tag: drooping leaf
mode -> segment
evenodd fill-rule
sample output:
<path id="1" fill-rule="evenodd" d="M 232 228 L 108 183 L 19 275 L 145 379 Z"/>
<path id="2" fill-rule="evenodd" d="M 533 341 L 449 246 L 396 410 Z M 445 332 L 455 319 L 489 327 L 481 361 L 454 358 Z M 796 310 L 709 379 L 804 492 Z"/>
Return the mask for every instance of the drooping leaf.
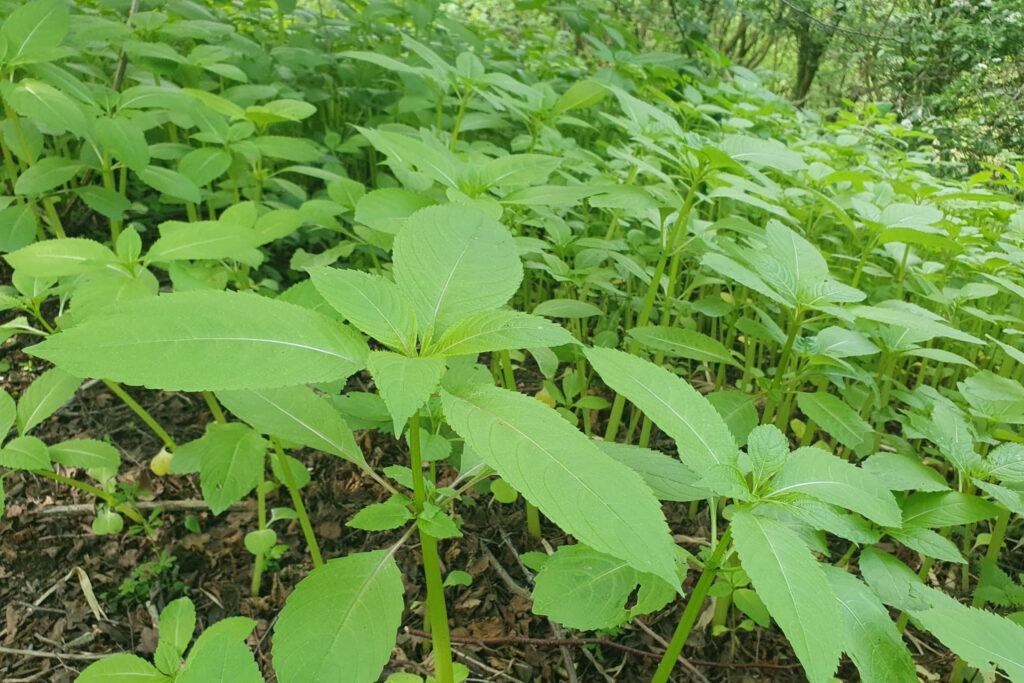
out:
<path id="1" fill-rule="evenodd" d="M 865 421 L 846 403 L 838 397 L 820 391 L 813 393 L 801 392 L 797 394 L 797 402 L 800 410 L 826 432 L 836 438 L 838 442 L 862 455 L 870 451 L 874 444 L 874 431 L 870 424 Z"/>
<path id="2" fill-rule="evenodd" d="M 304 385 L 280 388 L 239 391 L 217 391 L 217 398 L 235 415 L 263 433 L 279 437 L 285 440 L 335 455 L 358 465 L 366 465 L 362 451 L 356 443 L 351 430 L 329 399 L 318 395 Z"/>
<path id="3" fill-rule="evenodd" d="M 675 595 L 673 588 L 654 575 L 639 572 L 624 561 L 581 545 L 560 546 L 546 562 L 536 577 L 532 594 L 534 612 L 551 618 L 567 627 L 584 630 L 615 627 L 638 615 L 664 607 Z M 638 587 L 637 604 L 630 608 L 625 607 L 632 594 Z"/>
<path id="4" fill-rule="evenodd" d="M 79 378 L 70 375 L 58 368 L 51 368 L 36 378 L 18 401 L 17 420 L 19 434 L 24 434 L 48 418 L 73 396 L 83 381 Z"/>
<path id="5" fill-rule="evenodd" d="M 946 538 L 928 528 L 908 525 L 901 529 L 887 529 L 886 532 L 896 540 L 909 548 L 926 556 L 939 561 L 965 564 L 964 559 L 956 545 Z"/>
<path id="6" fill-rule="evenodd" d="M 394 241 L 394 275 L 398 287 L 413 305 L 421 330 L 434 330 L 441 332 L 460 319 L 474 313 L 498 307 L 506 303 L 520 286 L 523 270 L 511 236 L 503 226 L 483 212 L 467 206 L 444 205 L 422 209 L 411 216 Z"/>
<path id="7" fill-rule="evenodd" d="M 491 386 L 477 385 L 462 387 L 446 387 L 441 393 L 444 411 L 450 425 L 487 464 L 560 527 L 594 549 L 625 560 L 636 569 L 656 574 L 675 586 L 675 550 L 657 499 L 638 474 L 608 457 L 558 414 L 536 399 Z"/>
<path id="8" fill-rule="evenodd" d="M 916 490 L 921 491 L 944 491 L 950 488 L 940 473 L 924 464 L 919 459 L 894 453 L 880 452 L 866 458 L 861 464 L 862 469 L 873 475 L 888 486 L 891 490 L 904 491 Z"/>
<path id="9" fill-rule="evenodd" d="M 216 516 L 248 494 L 263 478 L 267 443 L 251 428 L 240 423 L 214 424 L 207 425 L 205 449 L 200 460 L 201 487 L 204 500 Z"/>
<path id="10" fill-rule="evenodd" d="M 436 389 L 445 370 L 444 360 L 439 357 L 410 357 L 386 351 L 371 351 L 368 357 L 367 365 L 392 418 L 396 434 L 401 434 L 404 425 L 413 414 L 424 405 Z"/>
<path id="11" fill-rule="evenodd" d="M 840 630 L 834 627 L 841 621 L 836 598 L 823 570 L 799 536 L 781 522 L 741 510 L 736 512 L 731 524 L 735 545 L 743 570 L 750 576 L 752 583 L 774 619 L 782 629 L 804 667 L 808 679 L 813 682 L 830 680 L 835 672 L 842 649 Z"/>
<path id="12" fill-rule="evenodd" d="M 12 469 L 36 469 L 51 470 L 52 466 L 46 444 L 38 438 L 31 436 L 19 436 L 8 441 L 0 450 L 0 466 Z"/>
<path id="13" fill-rule="evenodd" d="M 148 166 L 137 173 L 140 180 L 147 185 L 158 192 L 191 203 L 198 204 L 201 200 L 201 192 L 194 182 L 177 171 L 157 166 Z"/>
<path id="14" fill-rule="evenodd" d="M 325 317 L 298 306 L 250 294 L 210 291 L 169 294 L 125 303 L 30 348 L 27 352 L 48 359 L 68 372 L 85 377 L 97 377 L 158 388 L 190 391 L 265 388 L 341 380 L 364 365 L 366 346 L 351 330 Z"/>
<path id="15" fill-rule="evenodd" d="M 786 464 L 773 480 L 772 498 L 791 493 L 802 493 L 826 502 L 850 509 L 884 526 L 897 527 L 901 525 L 900 509 L 890 490 L 880 481 L 860 468 L 840 458 L 817 448 L 799 448 L 791 454 Z"/>
<path id="16" fill-rule="evenodd" d="M 916 679 L 915 664 L 888 612 L 871 590 L 855 577 L 834 566 L 824 565 L 826 576 L 836 598 L 843 625 L 843 649 L 854 662 L 864 683 L 902 683 Z"/>
<path id="17" fill-rule="evenodd" d="M 63 92 L 43 81 L 30 78 L 20 78 L 16 82 L 6 81 L 0 83 L 0 90 L 6 102 L 20 115 L 42 123 L 59 132 L 69 131 L 80 137 L 87 137 L 89 125 L 82 107 Z"/>
<path id="18" fill-rule="evenodd" d="M 410 303 L 395 284 L 379 276 L 352 270 L 341 270 L 324 267 L 307 269 L 318 292 L 339 312 L 356 327 L 380 342 L 407 355 L 414 355 L 416 342 L 417 320 Z"/>
<path id="19" fill-rule="evenodd" d="M 90 664 L 76 679 L 76 683 L 108 683 L 113 680 L 125 683 L 166 683 L 169 679 L 151 664 L 143 659 L 134 655 L 126 654 L 117 654 Z"/>
<path id="20" fill-rule="evenodd" d="M 905 526 L 913 526 L 933 528 L 970 524 L 995 517 L 998 513 L 998 507 L 982 498 L 955 491 L 946 491 L 942 492 L 919 492 L 911 494 L 903 503 L 903 522 Z"/>
<path id="21" fill-rule="evenodd" d="M 727 426 L 714 408 L 691 386 L 677 375 L 647 361 L 617 350 L 591 347 L 585 351 L 586 356 L 608 386 L 625 396 L 646 414 L 667 434 L 676 441 L 679 457 L 688 468 L 702 476 L 712 467 L 718 465 L 736 465 L 738 451 Z"/>
<path id="22" fill-rule="evenodd" d="M 282 683 L 307 683 L 311 681 L 339 680 L 339 672 L 344 672 L 343 680 L 355 683 L 371 683 L 377 680 L 390 657 L 402 616 L 404 589 L 400 572 L 391 554 L 381 550 L 354 554 L 328 561 L 324 566 L 315 569 L 295 587 L 280 613 L 274 632 L 273 657 L 274 668 Z"/>
<path id="23" fill-rule="evenodd" d="M 132 119 L 121 117 L 101 117 L 95 121 L 97 141 L 116 159 L 132 170 L 138 173 L 144 170 L 150 164 L 150 150 L 142 127 Z"/>
<path id="24" fill-rule="evenodd" d="M 738 366 L 730 351 L 716 339 L 689 329 L 661 326 L 638 327 L 629 330 L 628 335 L 646 347 L 656 351 L 661 351 L 670 356 L 706 362 L 723 363 Z"/>
<path id="25" fill-rule="evenodd" d="M 534 308 L 533 315 L 560 318 L 574 319 L 603 316 L 604 312 L 595 305 L 585 301 L 570 299 L 552 298 L 541 302 Z"/>
<path id="26" fill-rule="evenodd" d="M 1008 442 L 999 445 L 989 453 L 985 459 L 984 464 L 986 475 L 1007 483 L 1016 484 L 1024 483 L 1024 444 Z"/>
<path id="27" fill-rule="evenodd" d="M 52 461 L 66 466 L 87 469 L 117 470 L 121 462 L 120 454 L 114 446 L 103 441 L 82 438 L 68 440 L 49 446 L 49 453 Z"/>
<path id="28" fill-rule="evenodd" d="M 664 453 L 632 445 L 601 441 L 595 441 L 596 445 L 609 456 L 637 472 L 660 500 L 665 501 L 688 502 L 696 500 L 706 500 L 714 495 L 710 492 L 695 485 L 700 478 L 678 460 Z"/>

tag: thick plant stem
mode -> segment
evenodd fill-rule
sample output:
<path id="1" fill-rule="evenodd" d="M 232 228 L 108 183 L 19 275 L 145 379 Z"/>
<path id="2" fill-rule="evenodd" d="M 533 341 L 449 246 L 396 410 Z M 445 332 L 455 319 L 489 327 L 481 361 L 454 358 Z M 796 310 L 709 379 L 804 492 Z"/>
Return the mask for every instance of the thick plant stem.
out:
<path id="1" fill-rule="evenodd" d="M 705 566 L 688 600 L 682 616 L 665 653 L 650 683 L 667 683 L 670 675 L 698 616 L 702 605 L 712 584 L 725 552 L 731 541 L 731 528 L 727 528 L 725 532 Z"/>
<path id="2" fill-rule="evenodd" d="M 168 450 L 173 451 L 176 447 L 176 443 L 157 421 L 117 383 L 107 380 L 102 380 L 104 384 L 128 406 L 161 440 L 165 445 Z"/>
<path id="3" fill-rule="evenodd" d="M 448 620 L 440 568 L 437 540 L 420 527 L 418 531 L 420 537 L 427 594 L 426 603 L 427 617 L 432 638 L 434 651 L 435 675 L 438 683 L 454 683 L 451 646 Z M 425 501 L 425 488 L 422 465 L 420 438 L 420 415 L 418 410 L 409 420 L 409 431 L 408 435 L 413 482 L 415 511 L 420 514 L 423 510 Z"/>
<path id="4" fill-rule="evenodd" d="M 321 552 L 313 530 L 299 490 L 295 483 L 294 477 L 279 439 L 275 437 L 272 440 L 281 468 L 283 477 L 294 507 L 298 516 L 299 522 L 313 562 L 314 568 L 324 565 Z"/>
<path id="5" fill-rule="evenodd" d="M 126 503 L 116 504 L 116 500 L 114 496 L 98 488 L 65 476 L 46 470 L 31 470 L 33 474 L 47 478 L 73 487 L 95 496 L 103 500 L 118 512 L 124 515 L 133 521 L 139 524 L 144 524 L 145 520 L 137 511 L 133 509 Z"/>

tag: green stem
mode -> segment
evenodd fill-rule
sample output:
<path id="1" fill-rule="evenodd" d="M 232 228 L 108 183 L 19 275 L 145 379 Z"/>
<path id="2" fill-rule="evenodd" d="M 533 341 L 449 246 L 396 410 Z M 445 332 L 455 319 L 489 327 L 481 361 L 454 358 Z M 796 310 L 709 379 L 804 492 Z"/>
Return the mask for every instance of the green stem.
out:
<path id="1" fill-rule="evenodd" d="M 667 683 L 670 675 L 698 616 L 702 605 L 712 584 L 725 552 L 731 541 L 731 528 L 727 528 L 723 536 L 705 565 L 696 585 L 691 593 L 679 623 L 650 683 Z"/>
<path id="2" fill-rule="evenodd" d="M 762 417 L 762 424 L 771 424 L 777 400 L 776 396 L 780 390 L 783 375 L 787 372 L 793 345 L 802 325 L 805 312 L 803 308 L 797 308 L 790 326 L 789 332 L 781 353 L 774 377 L 769 389 L 767 402 Z"/>
<path id="3" fill-rule="evenodd" d="M 169 451 L 175 450 L 176 446 L 175 442 L 156 420 L 117 383 L 107 380 L 102 380 L 104 384 L 128 406 L 163 442 Z"/>
<path id="4" fill-rule="evenodd" d="M 321 552 L 299 490 L 295 483 L 294 477 L 279 439 L 272 436 L 272 440 L 280 465 L 285 485 L 289 492 L 292 502 L 297 514 L 302 531 L 313 561 L 314 569 L 324 564 Z"/>
<path id="5" fill-rule="evenodd" d="M 435 676 L 438 683 L 454 683 L 450 635 L 436 539 L 419 527 L 418 531 L 420 537 L 427 594 L 426 603 L 427 617 L 434 647 Z M 409 420 L 409 443 L 414 495 L 414 504 L 417 515 L 423 511 L 425 500 L 425 488 L 422 465 L 420 439 L 420 415 L 418 410 Z"/>
<path id="6" fill-rule="evenodd" d="M 258 529 L 261 531 L 266 529 L 266 507 L 265 480 L 262 472 L 256 489 L 257 495 L 257 515 Z M 262 552 L 255 555 L 253 573 L 251 583 L 251 596 L 256 597 L 259 595 L 262 575 L 264 568 L 264 556 Z M 261 464 L 265 467 L 265 461 Z"/>
<path id="7" fill-rule="evenodd" d="M 226 423 L 226 417 L 221 407 L 212 392 L 203 390 L 202 395 L 216 422 L 222 424 Z"/>
<path id="8" fill-rule="evenodd" d="M 135 522 L 139 524 L 145 524 L 145 520 L 133 509 L 125 503 L 117 503 L 116 498 L 112 495 L 100 489 L 80 481 L 46 470 L 31 470 L 32 473 L 73 487 L 95 496 L 103 500 L 109 505 Z"/>

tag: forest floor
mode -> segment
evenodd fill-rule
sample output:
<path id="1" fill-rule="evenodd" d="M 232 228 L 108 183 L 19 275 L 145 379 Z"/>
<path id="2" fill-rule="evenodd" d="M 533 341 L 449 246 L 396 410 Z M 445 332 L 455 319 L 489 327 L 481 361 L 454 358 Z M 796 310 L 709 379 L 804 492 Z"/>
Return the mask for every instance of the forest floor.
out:
<path id="1" fill-rule="evenodd" d="M 248 595 L 254 557 L 243 547 L 243 535 L 254 527 L 255 503 L 240 503 L 216 518 L 203 505 L 197 476 L 154 477 L 147 466 L 162 444 L 103 384 L 94 381 L 80 390 L 74 399 L 33 432 L 49 444 L 72 438 L 109 438 L 123 454 L 120 480 L 137 484 L 140 509 L 164 508 L 153 538 L 125 532 L 99 537 L 90 528 L 95 500 L 66 485 L 19 471 L 6 478 L 6 511 L 0 523 L 0 681 L 67 683 L 96 658 L 126 651 L 149 659 L 157 643 L 157 614 L 166 602 L 186 594 L 196 603 L 200 628 L 233 614 L 252 617 L 258 624 L 250 641 L 269 683 L 276 681 L 271 668 L 271 628 L 290 591 L 312 568 L 297 521 L 278 528 L 278 539 L 290 549 L 265 572 L 259 598 Z M 442 542 L 444 569 L 469 572 L 472 584 L 447 588 L 456 660 L 468 666 L 474 681 L 648 681 L 682 611 L 683 600 L 612 633 L 581 633 L 565 630 L 530 611 L 531 572 L 519 559 L 527 551 L 547 551 L 570 540 L 551 524 L 545 522 L 543 543 L 527 535 L 522 501 L 504 506 L 485 494 L 462 506 L 464 538 Z M 775 630 L 754 629 L 712 638 L 709 625 L 712 609 L 708 603 L 676 669 L 675 681 L 804 681 L 803 673 L 785 639 Z M 295 454 L 311 469 L 312 481 L 302 492 L 325 559 L 393 544 L 398 533 L 367 533 L 344 525 L 364 505 L 384 500 L 385 492 L 343 459 L 301 450 Z M 396 555 L 406 583 L 406 612 L 392 659 L 380 680 L 392 672 L 430 673 L 430 654 L 422 635 L 423 617 L 418 547 L 410 540 Z M 200 437 L 211 418 L 203 401 L 192 394 L 131 390 L 132 395 L 164 425 L 179 444 Z M 689 517 L 687 505 L 666 504 L 666 514 L 678 542 L 693 553 L 709 540 L 707 514 Z M 953 656 L 932 640 L 910 629 L 908 634 L 922 680 L 936 680 L 952 666 Z M 378 433 L 356 432 L 367 459 L 374 468 L 407 462 L 404 443 Z M 17 397 L 45 367 L 23 370 L 29 358 L 8 344 L 11 370 L 0 376 L 0 386 Z M 856 670 L 845 658 L 837 675 L 840 680 L 857 680 Z M 268 499 L 268 506 L 288 505 L 284 490 Z M 442 483 L 453 472 L 439 471 Z"/>

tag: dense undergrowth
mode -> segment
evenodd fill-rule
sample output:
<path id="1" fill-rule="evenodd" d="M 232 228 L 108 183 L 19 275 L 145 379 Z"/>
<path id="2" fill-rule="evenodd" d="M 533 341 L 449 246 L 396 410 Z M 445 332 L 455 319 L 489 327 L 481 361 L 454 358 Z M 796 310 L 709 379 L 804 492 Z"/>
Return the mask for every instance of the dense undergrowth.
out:
<path id="1" fill-rule="evenodd" d="M 145 529 L 146 521 L 118 485 L 117 444 L 85 439 L 46 444 L 30 433 L 91 378 L 101 379 L 164 439 L 151 467 L 159 475 L 199 474 L 204 498 L 215 515 L 250 494 L 259 502 L 245 545 L 254 557 L 251 591 L 258 595 L 267 562 L 281 553 L 273 523 L 298 518 L 314 569 L 289 598 L 273 629 L 275 672 L 279 681 L 376 681 L 390 656 L 405 605 L 395 549 L 416 537 L 421 545 L 436 680 L 449 683 L 469 673 L 451 662 L 444 585 L 466 578 L 442 574 L 437 543 L 459 543 L 458 504 L 467 497 L 525 498 L 531 534 L 541 534 L 538 510 L 579 542 L 523 559 L 537 571 L 533 610 L 573 629 L 609 629 L 651 611 L 686 606 L 654 681 L 666 681 L 708 595 L 715 597 L 711 632 L 781 628 L 811 680 L 829 680 L 844 652 L 868 681 L 917 680 L 904 629 L 927 631 L 958 656 L 951 680 L 998 672 L 1024 681 L 1024 598 L 1018 542 L 1024 505 L 1023 221 L 1021 169 L 995 169 L 955 182 L 929 173 L 941 150 L 876 107 L 822 118 L 764 90 L 756 74 L 712 56 L 699 62 L 639 50 L 621 25 L 574 36 L 531 12 L 516 26 L 487 25 L 449 15 L 429 2 L 346 4 L 144 2 L 130 18 L 128 1 L 6 3 L 0 32 L 3 178 L 0 247 L 14 275 L 0 290 L 4 335 L 40 339 L 27 352 L 53 363 L 18 399 L 0 393 L 1 480 L 28 472 L 86 490 L 98 498 L 95 533 L 119 533 L 126 517 Z M 165 607 L 154 664 L 124 653 L 91 665 L 78 680 L 102 682 L 122 671 L 153 681 L 263 680 L 245 642 L 254 622 L 238 616 L 208 626 L 190 650 L 196 611 L 182 598 Z M 399 546 L 323 559 L 301 498 L 310 473 L 287 452 L 300 445 L 349 460 L 392 495 L 348 522 L 365 530 L 404 529 Z M 201 392 L 216 418 L 200 440 L 178 445 L 120 385 Z M 658 501 L 684 502 L 710 516 L 710 545 L 697 557 L 675 546 Z M 405 435 L 410 467 L 370 468 L 348 424 Z M 518 393 L 516 374 L 543 374 L 537 398 Z M 656 429 L 675 442 L 678 457 L 648 449 Z M 293 507 L 266 510 L 266 495 L 286 489 Z M 346 380 L 359 372 L 375 390 L 355 392 Z M 700 578 L 681 596 L 688 571 Z"/>

